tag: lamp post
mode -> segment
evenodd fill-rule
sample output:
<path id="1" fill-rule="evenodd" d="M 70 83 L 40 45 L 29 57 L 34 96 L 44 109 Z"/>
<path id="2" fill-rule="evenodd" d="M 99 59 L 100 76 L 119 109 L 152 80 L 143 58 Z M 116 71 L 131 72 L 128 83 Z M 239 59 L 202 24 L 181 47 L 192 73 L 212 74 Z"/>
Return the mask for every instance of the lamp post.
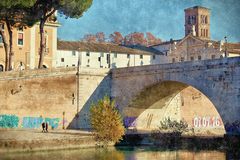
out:
<path id="1" fill-rule="evenodd" d="M 225 49 L 225 57 L 227 57 L 227 36 L 224 37 L 225 41 L 225 45 L 224 43 Z"/>
<path id="2" fill-rule="evenodd" d="M 77 75 L 76 73 L 77 79 L 77 114 L 78 116 L 79 108 L 79 94 L 80 96 L 79 89 L 79 78 L 80 72 L 79 74 L 81 61 L 80 57 L 80 53 L 79 50 L 81 49 L 78 49 L 78 58 L 77 71 Z"/>

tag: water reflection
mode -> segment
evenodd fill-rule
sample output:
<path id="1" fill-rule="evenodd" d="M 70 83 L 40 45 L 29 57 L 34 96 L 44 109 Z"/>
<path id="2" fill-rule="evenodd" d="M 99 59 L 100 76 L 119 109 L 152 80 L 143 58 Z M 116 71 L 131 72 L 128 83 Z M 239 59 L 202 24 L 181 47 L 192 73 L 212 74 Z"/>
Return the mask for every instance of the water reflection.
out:
<path id="1" fill-rule="evenodd" d="M 86 149 L 67 150 L 51 151 L 43 151 L 23 153 L 14 153 L 1 155 L 1 159 L 6 159 L 11 160 L 9 159 L 28 160 L 26 159 L 37 160 L 43 159 L 56 160 L 62 159 L 69 160 L 125 160 L 160 160 L 158 159 L 165 160 L 184 160 L 188 159 L 193 160 L 208 160 L 210 159 L 225 160 L 226 156 L 225 152 L 215 151 L 198 151 L 198 152 L 182 150 L 174 151 L 161 151 L 157 149 L 145 147 L 129 148 L 123 147 L 125 148 L 118 148 L 98 149 L 94 148 Z"/>

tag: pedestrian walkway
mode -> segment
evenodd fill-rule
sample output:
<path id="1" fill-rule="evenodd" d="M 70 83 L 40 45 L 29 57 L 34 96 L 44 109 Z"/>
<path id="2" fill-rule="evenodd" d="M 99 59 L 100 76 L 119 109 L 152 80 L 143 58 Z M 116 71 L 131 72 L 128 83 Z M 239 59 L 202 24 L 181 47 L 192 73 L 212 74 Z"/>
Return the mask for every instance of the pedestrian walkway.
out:
<path id="1" fill-rule="evenodd" d="M 91 132 L 78 130 L 49 130 L 49 132 L 45 133 L 43 132 L 39 129 L 34 130 L 34 129 L 0 129 L 0 152 L 18 151 L 25 150 L 29 151 L 30 150 L 40 150 L 53 149 L 74 148 L 83 147 L 94 146 L 95 144 Z"/>

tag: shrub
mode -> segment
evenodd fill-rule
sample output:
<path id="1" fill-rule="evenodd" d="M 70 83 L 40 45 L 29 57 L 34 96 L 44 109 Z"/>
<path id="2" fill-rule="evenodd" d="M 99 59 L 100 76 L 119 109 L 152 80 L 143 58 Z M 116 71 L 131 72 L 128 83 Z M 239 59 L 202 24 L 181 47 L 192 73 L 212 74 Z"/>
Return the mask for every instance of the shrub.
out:
<path id="1" fill-rule="evenodd" d="M 103 146 L 107 146 L 110 143 L 114 143 L 119 142 L 124 134 L 124 128 L 121 116 L 118 111 L 115 107 L 115 105 L 114 101 L 111 101 L 109 97 L 105 96 L 104 98 L 100 100 L 95 104 L 92 105 L 90 109 L 90 120 L 92 128 L 93 128 L 95 140 L 97 141 L 97 145 Z"/>

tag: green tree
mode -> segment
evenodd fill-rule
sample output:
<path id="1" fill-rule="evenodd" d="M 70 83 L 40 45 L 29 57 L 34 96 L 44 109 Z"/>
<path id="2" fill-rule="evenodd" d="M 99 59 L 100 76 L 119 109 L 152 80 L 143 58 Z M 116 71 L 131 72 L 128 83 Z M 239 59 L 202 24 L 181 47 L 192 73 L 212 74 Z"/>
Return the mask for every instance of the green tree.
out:
<path id="1" fill-rule="evenodd" d="M 13 45 L 12 40 L 13 42 L 13 33 L 12 31 L 14 27 L 25 26 L 32 26 L 36 21 L 32 16 L 30 12 L 30 8 L 34 5 L 35 0 L 17 0 L 19 1 L 13 0 L 1 0 L 0 3 L 0 20 L 1 24 L 0 31 L 1 38 L 4 45 L 5 53 L 5 71 L 11 70 L 12 68 L 11 63 L 12 65 L 13 52 L 13 48 L 12 50 Z M 4 24 L 6 24 L 8 33 L 9 43 L 8 43 L 5 35 L 3 29 Z"/>
<path id="2" fill-rule="evenodd" d="M 160 121 L 159 131 L 160 130 L 166 132 L 168 132 L 173 133 L 177 135 L 181 135 L 182 133 L 187 132 L 189 131 L 187 122 L 184 120 L 180 120 L 179 122 L 176 120 L 171 120 L 169 117 L 167 118 L 162 121 Z"/>
<path id="3" fill-rule="evenodd" d="M 39 56 L 40 54 L 38 68 L 42 68 L 43 67 L 44 55 L 45 42 L 44 35 L 44 26 L 47 20 L 58 10 L 58 11 L 60 14 L 61 15 L 65 15 L 66 18 L 70 17 L 71 18 L 80 18 L 87 9 L 91 6 L 92 2 L 92 0 L 36 0 L 35 5 L 34 3 L 33 10 L 34 14 L 40 21 L 39 30 L 40 28 L 40 47 Z"/>
<path id="4" fill-rule="evenodd" d="M 95 104 L 92 105 L 90 111 L 90 120 L 92 128 L 93 128 L 95 140 L 97 141 L 99 145 L 104 146 L 108 145 L 111 142 L 115 143 L 122 139 L 122 137 L 124 134 L 124 128 L 121 116 L 115 107 L 115 105 L 114 101 L 111 101 L 109 97 L 105 96 L 104 98 L 100 100 Z"/>

